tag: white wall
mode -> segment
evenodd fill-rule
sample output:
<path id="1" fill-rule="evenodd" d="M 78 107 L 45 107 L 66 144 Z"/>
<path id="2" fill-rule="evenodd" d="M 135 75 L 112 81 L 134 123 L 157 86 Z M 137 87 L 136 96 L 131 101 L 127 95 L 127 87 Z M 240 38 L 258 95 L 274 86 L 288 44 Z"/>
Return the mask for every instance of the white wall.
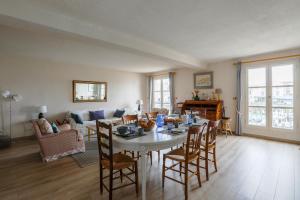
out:
<path id="1" fill-rule="evenodd" d="M 31 126 L 27 122 L 31 119 L 31 115 L 35 107 L 41 105 L 48 105 L 48 112 L 46 116 L 50 119 L 62 119 L 66 111 L 70 110 L 91 109 L 103 109 L 108 112 L 119 108 L 128 107 L 132 109 L 136 109 L 136 99 L 145 99 L 145 89 L 146 85 L 145 76 L 140 74 L 120 71 L 105 70 L 97 68 L 92 68 L 84 66 L 77 66 L 33 59 L 15 56 L 2 56 L 0 58 L 0 90 L 7 89 L 23 96 L 22 102 L 13 103 L 12 112 L 13 120 L 13 137 L 20 137 L 32 134 Z M 72 103 L 72 80 L 81 80 L 104 81 L 108 82 L 108 101 L 99 103 Z M 9 113 L 7 102 L 4 106 L 5 120 L 6 127 L 8 125 Z"/>
<path id="2" fill-rule="evenodd" d="M 222 88 L 223 92 L 222 98 L 223 97 L 226 115 L 232 118 L 232 129 L 235 130 L 235 125 L 236 101 L 233 99 L 236 95 L 236 67 L 232 64 L 238 60 L 233 60 L 217 63 L 208 64 L 207 69 L 203 70 L 199 69 L 200 70 L 182 69 L 176 70 L 175 85 L 175 97 L 177 97 L 177 103 L 192 98 L 193 82 L 193 74 L 197 72 L 206 71 L 214 71 L 214 88 Z M 296 129 L 294 133 L 282 135 L 284 134 L 265 133 L 257 131 L 255 134 L 260 135 L 271 137 L 276 137 L 282 139 L 295 140 L 300 141 L 300 107 L 295 106 L 295 127 Z M 300 49 L 289 50 L 283 51 L 260 55 L 244 58 L 240 59 L 243 61 L 248 60 L 253 60 L 284 56 L 289 55 L 300 54 Z M 296 102 L 299 98 L 300 92 L 299 93 L 300 84 L 299 86 L 300 80 L 297 78 L 300 76 L 296 75 L 296 88 L 297 90 L 295 94 L 296 96 Z M 211 90 L 206 90 L 201 90 L 201 94 L 203 92 L 211 95 Z M 296 73 L 300 74 L 299 69 Z M 300 60 L 299 58 L 296 59 Z"/>
<path id="3" fill-rule="evenodd" d="M 177 98 L 177 102 L 181 102 L 188 99 L 192 99 L 192 92 L 194 88 L 194 82 L 193 84 L 194 79 L 193 74 L 197 72 L 208 71 L 214 71 L 214 88 L 221 88 L 223 92 L 222 97 L 224 103 L 226 115 L 232 118 L 232 125 L 233 131 L 235 126 L 235 102 L 233 99 L 236 95 L 236 68 L 233 64 L 233 61 L 226 61 L 228 62 L 217 63 L 208 65 L 206 70 L 198 70 L 184 69 L 176 70 L 175 83 L 175 97 Z M 199 92 L 204 93 L 211 95 L 213 89 L 204 89 Z"/>

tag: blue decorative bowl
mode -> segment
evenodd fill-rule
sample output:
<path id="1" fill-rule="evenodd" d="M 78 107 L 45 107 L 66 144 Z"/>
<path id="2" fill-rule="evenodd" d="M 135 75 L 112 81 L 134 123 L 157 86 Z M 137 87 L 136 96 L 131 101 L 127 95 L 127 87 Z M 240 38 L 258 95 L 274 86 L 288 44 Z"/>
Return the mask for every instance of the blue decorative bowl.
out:
<path id="1" fill-rule="evenodd" d="M 128 127 L 126 126 L 121 126 L 117 128 L 118 133 L 122 135 L 126 133 L 127 133 L 128 129 Z"/>

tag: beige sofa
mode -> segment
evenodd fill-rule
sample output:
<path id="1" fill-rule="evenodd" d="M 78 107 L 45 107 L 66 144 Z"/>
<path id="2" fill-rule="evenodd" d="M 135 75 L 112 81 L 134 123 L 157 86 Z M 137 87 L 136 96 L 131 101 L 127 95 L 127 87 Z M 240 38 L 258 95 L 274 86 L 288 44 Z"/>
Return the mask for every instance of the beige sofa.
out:
<path id="1" fill-rule="evenodd" d="M 75 129 L 82 133 L 84 135 L 88 135 L 86 126 L 91 125 L 96 125 L 96 121 L 95 120 L 93 121 L 90 120 L 89 111 L 91 110 L 80 110 L 76 111 L 70 111 L 66 113 L 66 119 L 70 124 L 72 129 Z M 114 111 L 105 111 L 105 119 L 100 120 L 100 121 L 110 123 L 115 123 L 115 124 L 123 122 L 121 118 L 113 117 L 113 115 Z M 79 115 L 83 122 L 83 124 L 77 124 L 73 118 L 71 118 L 71 113 L 73 113 Z"/>

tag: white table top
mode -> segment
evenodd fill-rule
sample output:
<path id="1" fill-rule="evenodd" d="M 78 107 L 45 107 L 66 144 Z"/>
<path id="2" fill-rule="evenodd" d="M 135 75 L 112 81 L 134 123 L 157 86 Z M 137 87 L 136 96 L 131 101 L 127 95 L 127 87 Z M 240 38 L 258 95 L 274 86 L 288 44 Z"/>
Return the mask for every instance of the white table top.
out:
<path id="1" fill-rule="evenodd" d="M 118 148 L 119 149 L 124 149 L 134 151 L 152 151 L 166 149 L 182 143 L 185 142 L 185 141 L 187 137 L 188 127 L 185 127 L 186 131 L 182 133 L 178 133 L 174 134 L 165 132 L 167 131 L 162 131 L 162 129 L 166 129 L 166 127 L 162 128 L 155 128 L 151 131 L 149 132 L 145 132 L 146 135 L 139 137 L 130 139 L 126 139 L 122 137 L 114 135 L 113 136 L 113 141 L 114 147 Z M 113 130 L 116 130 L 116 127 L 114 127 Z"/>

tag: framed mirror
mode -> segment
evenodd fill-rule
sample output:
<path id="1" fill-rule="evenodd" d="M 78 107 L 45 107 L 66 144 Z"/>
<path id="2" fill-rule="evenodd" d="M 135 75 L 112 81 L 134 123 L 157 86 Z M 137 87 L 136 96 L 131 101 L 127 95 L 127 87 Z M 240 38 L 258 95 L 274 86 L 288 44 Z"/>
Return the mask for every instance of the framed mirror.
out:
<path id="1" fill-rule="evenodd" d="M 74 80 L 73 80 L 73 101 L 74 103 L 83 102 L 107 102 L 107 82 L 86 81 Z"/>

